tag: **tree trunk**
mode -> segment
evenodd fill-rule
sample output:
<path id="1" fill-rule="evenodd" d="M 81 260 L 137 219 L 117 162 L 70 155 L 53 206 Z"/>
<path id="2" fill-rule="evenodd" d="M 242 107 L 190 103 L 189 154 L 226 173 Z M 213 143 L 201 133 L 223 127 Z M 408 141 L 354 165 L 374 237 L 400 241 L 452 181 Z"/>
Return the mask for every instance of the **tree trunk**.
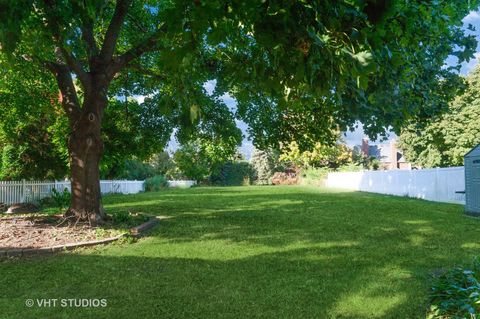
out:
<path id="1" fill-rule="evenodd" d="M 100 181 L 99 166 L 103 150 L 103 143 L 101 139 L 101 122 L 103 110 L 106 105 L 106 98 L 99 94 L 89 94 L 85 99 L 79 119 L 75 124 L 69 137 L 68 146 L 71 171 L 71 204 L 65 215 L 71 221 L 87 221 L 92 225 L 96 225 L 104 220 L 105 214 L 101 202 Z M 98 93 L 104 90 L 97 90 Z"/>

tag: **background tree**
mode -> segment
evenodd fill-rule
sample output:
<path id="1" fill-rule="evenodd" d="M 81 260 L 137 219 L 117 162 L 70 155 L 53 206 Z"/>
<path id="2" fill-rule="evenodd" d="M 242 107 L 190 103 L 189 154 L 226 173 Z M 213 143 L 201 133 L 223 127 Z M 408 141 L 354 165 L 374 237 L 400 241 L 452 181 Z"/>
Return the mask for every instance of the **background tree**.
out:
<path id="1" fill-rule="evenodd" d="M 311 150 L 301 151 L 296 141 L 294 141 L 281 148 L 280 160 L 293 165 L 299 168 L 316 168 L 325 167 L 334 169 L 352 162 L 353 159 L 352 150 L 342 143 L 338 142 L 332 145 L 327 145 L 317 142 Z"/>
<path id="2" fill-rule="evenodd" d="M 62 126 L 62 119 L 57 116 L 61 111 L 61 107 L 58 101 L 58 90 L 52 83 L 51 79 L 34 68 L 27 68 L 28 64 L 22 61 L 9 65 L 0 57 L 0 112 L 1 116 L 0 127 L 0 178 L 13 180 L 26 179 L 50 179 L 63 178 L 67 172 L 67 157 L 59 146 L 59 138 L 65 133 L 65 129 L 57 129 Z M 32 106 L 26 109 L 26 105 Z"/>
<path id="3" fill-rule="evenodd" d="M 164 151 L 161 152 L 152 156 L 152 157 L 149 162 L 153 167 L 156 173 L 157 174 L 164 175 L 164 176 L 168 175 L 171 171 L 175 169 L 175 165 L 169 153 Z"/>
<path id="4" fill-rule="evenodd" d="M 252 167 L 254 175 L 253 175 L 255 183 L 262 185 L 266 185 L 271 183 L 271 179 L 276 171 L 282 171 L 283 167 L 280 166 L 279 161 L 279 155 L 277 151 L 271 149 L 269 150 L 262 150 L 254 148 L 251 156 L 250 163 Z"/>
<path id="5" fill-rule="evenodd" d="M 180 140 L 188 139 L 199 123 L 212 122 L 211 128 L 223 129 L 225 123 L 234 118 L 222 116 L 232 112 L 217 99 L 227 91 L 238 100 L 238 116 L 249 124 L 251 135 L 257 145 L 270 145 L 296 140 L 302 149 L 318 141 L 335 142 L 331 130 L 339 126 L 342 131 L 360 119 L 371 136 L 382 132 L 390 124 L 397 130 L 406 118 L 425 117 L 445 106 L 443 101 L 452 97 L 460 81 L 451 69 L 443 68 L 445 58 L 451 54 L 457 55 L 460 62 L 471 57 L 476 47 L 474 36 L 465 36 L 461 28 L 461 20 L 471 10 L 477 7 L 477 1 L 364 1 L 358 0 L 294 1 L 290 2 L 253 0 L 243 1 L 137 1 L 127 0 L 109 1 L 77 0 L 58 2 L 50 0 L 3 0 L 0 4 L 0 42 L 2 51 L 9 53 L 11 60 L 24 59 L 50 71 L 55 78 L 62 95 L 62 107 L 69 124 L 69 140 L 68 147 L 72 187 L 72 202 L 66 215 L 96 222 L 104 217 L 100 202 L 99 165 L 104 148 L 101 136 L 102 123 L 109 99 L 122 87 L 125 94 L 152 95 L 151 101 L 172 117 Z M 204 91 L 204 82 L 217 78 L 216 93 L 211 97 Z M 72 74 L 81 85 L 75 87 Z"/>
<path id="6" fill-rule="evenodd" d="M 421 122 L 416 121 L 411 123 L 403 129 L 400 137 L 399 146 L 404 152 L 405 157 L 408 161 L 425 168 L 438 167 L 459 166 L 463 166 L 463 156 L 471 149 L 480 143 L 480 68 L 476 67 L 467 77 L 468 87 L 464 93 L 453 100 L 450 104 L 447 112 L 439 116 L 433 118 L 429 121 Z"/>
<path id="7" fill-rule="evenodd" d="M 173 154 L 174 162 L 179 171 L 186 177 L 194 180 L 198 182 L 209 182 L 212 175 L 218 175 L 221 169 L 224 164 L 233 160 L 236 154 L 236 150 L 239 143 L 240 139 L 232 138 L 225 141 L 221 139 L 217 140 L 207 138 L 207 136 L 203 136 L 184 144 Z"/>

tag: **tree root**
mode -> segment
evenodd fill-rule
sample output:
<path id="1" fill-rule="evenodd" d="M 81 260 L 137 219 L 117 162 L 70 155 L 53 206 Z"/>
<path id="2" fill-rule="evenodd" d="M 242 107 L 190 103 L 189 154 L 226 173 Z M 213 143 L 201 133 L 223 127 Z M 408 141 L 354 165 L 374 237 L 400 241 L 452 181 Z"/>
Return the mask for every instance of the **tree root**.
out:
<path id="1" fill-rule="evenodd" d="M 106 217 L 105 211 L 101 208 L 99 213 L 95 212 L 80 211 L 70 208 L 65 212 L 63 220 L 57 226 L 57 227 L 64 223 L 64 222 L 68 222 L 69 227 L 76 227 L 80 223 L 87 223 L 90 227 L 99 225 L 103 223 Z"/>

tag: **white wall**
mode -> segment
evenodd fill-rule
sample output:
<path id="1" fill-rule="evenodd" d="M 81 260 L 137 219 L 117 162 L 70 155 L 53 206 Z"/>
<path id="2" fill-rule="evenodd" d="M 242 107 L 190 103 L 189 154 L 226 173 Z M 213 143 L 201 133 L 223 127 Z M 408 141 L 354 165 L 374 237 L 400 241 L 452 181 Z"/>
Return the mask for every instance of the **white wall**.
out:
<path id="1" fill-rule="evenodd" d="M 370 192 L 400 196 L 405 196 L 441 202 L 447 202 L 465 204 L 465 195 L 454 193 L 457 191 L 465 191 L 464 167 L 452 167 L 446 168 L 415 170 L 399 170 L 377 171 L 347 172 L 329 173 L 326 184 L 329 187 Z"/>

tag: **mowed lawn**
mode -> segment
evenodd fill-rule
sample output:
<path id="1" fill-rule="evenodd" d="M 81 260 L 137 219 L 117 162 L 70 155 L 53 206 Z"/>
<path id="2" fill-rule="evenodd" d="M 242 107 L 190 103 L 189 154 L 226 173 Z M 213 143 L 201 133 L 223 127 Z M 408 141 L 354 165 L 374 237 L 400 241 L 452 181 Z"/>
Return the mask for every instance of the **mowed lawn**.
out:
<path id="1" fill-rule="evenodd" d="M 310 187 L 264 187 L 198 188 L 106 197 L 103 202 L 110 213 L 121 211 L 142 212 L 168 216 L 149 236 L 134 243 L 114 244 L 92 249 L 84 249 L 55 256 L 0 261 L 0 318 L 419 318 L 424 317 L 432 272 L 459 264 L 468 264 L 480 251 L 480 220 L 464 216 L 461 206 L 364 193 L 334 191 Z M 25 307 L 26 298 L 105 298 L 109 304 L 104 308 L 53 308 Z"/>

